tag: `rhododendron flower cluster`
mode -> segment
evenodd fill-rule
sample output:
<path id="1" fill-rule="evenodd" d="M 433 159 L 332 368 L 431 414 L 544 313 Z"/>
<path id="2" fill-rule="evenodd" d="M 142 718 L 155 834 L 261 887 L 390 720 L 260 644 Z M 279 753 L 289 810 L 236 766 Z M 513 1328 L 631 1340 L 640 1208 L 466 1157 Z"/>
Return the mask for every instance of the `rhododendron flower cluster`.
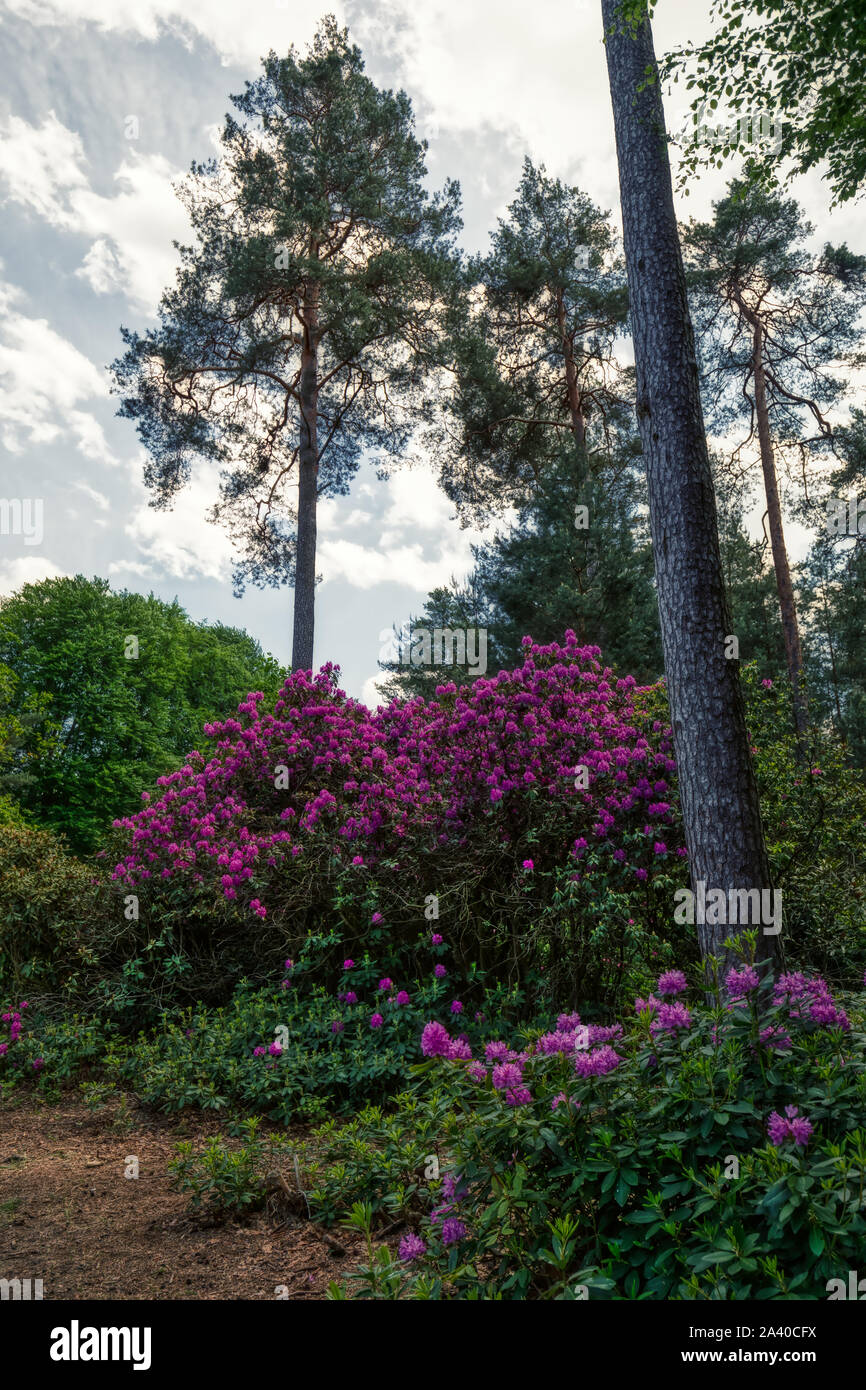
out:
<path id="1" fill-rule="evenodd" d="M 515 817 L 526 816 L 526 798 L 544 796 L 546 808 L 561 812 L 562 838 L 555 867 L 582 863 L 590 848 L 609 855 L 610 863 L 628 884 L 647 879 L 647 867 L 680 836 L 667 796 L 674 767 L 671 732 L 656 720 L 650 730 L 638 702 L 639 689 L 632 677 L 617 678 L 599 662 L 599 648 L 583 647 L 571 631 L 562 644 L 537 645 L 525 639 L 523 666 L 458 688 L 452 683 L 438 687 L 435 699 L 398 702 L 372 712 L 337 688 L 338 670 L 327 664 L 315 677 L 296 671 L 286 680 L 271 714 L 258 691 L 239 704 L 238 717 L 204 726 L 215 747 L 210 758 L 193 751 L 180 769 L 158 780 L 159 796 L 144 793 L 141 811 L 114 823 L 129 832 L 129 848 L 113 875 L 127 889 L 151 879 L 185 878 L 214 887 L 261 918 L 267 916 L 268 884 L 315 842 L 362 875 L 381 859 L 412 847 L 430 849 L 463 842 L 484 820 L 484 833 L 506 848 L 512 844 Z M 551 867 L 537 853 L 526 859 L 515 848 L 515 872 L 530 876 Z M 586 766 L 589 785 L 575 787 L 574 766 Z M 567 831 L 577 823 L 586 829 L 577 839 Z"/>
<path id="2" fill-rule="evenodd" d="M 786 1106 L 785 1117 L 773 1111 L 769 1119 L 767 1128 L 771 1142 L 777 1147 L 789 1140 L 801 1147 L 806 1147 L 814 1128 L 811 1122 L 804 1116 L 799 1115 L 798 1106 Z"/>
<path id="3" fill-rule="evenodd" d="M 790 1017 L 808 1020 L 823 1026 L 836 1026 L 847 1032 L 851 1028 L 847 1014 L 834 1003 L 828 985 L 821 977 L 808 978 L 798 972 L 780 975 L 774 986 L 774 1003 L 788 1004 Z"/>
<path id="4" fill-rule="evenodd" d="M 758 988 L 760 981 L 757 973 L 752 966 L 747 966 L 739 970 L 734 968 L 730 969 L 725 977 L 725 986 L 730 1000 L 734 1002 L 744 999 L 750 993 Z"/>

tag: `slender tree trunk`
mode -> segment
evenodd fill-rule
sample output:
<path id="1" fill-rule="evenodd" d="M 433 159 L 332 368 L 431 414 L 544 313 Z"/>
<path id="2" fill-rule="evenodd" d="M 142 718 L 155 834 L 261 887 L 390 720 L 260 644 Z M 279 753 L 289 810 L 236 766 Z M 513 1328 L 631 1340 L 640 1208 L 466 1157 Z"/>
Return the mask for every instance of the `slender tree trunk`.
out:
<path id="1" fill-rule="evenodd" d="M 304 303 L 304 339 L 301 358 L 300 395 L 299 491 L 298 502 L 297 545 L 295 572 L 292 670 L 313 670 L 316 564 L 318 471 L 317 420 L 318 392 L 318 286 L 310 285 Z"/>
<path id="2" fill-rule="evenodd" d="M 755 388 L 755 401 L 759 441 L 772 551 L 783 631 L 788 673 L 791 686 L 795 726 L 802 755 L 805 751 L 805 739 L 808 727 L 808 713 L 803 681 L 803 664 L 795 598 L 788 559 L 770 428 L 763 357 L 763 329 L 758 319 L 741 304 L 753 329 L 753 355 L 752 360 Z"/>
<path id="3" fill-rule="evenodd" d="M 700 398 L 698 370 L 676 219 L 660 89 L 650 24 L 646 17 L 633 32 L 620 24 L 618 0 L 602 0 L 608 69 L 615 125 L 637 386 L 637 410 L 646 470 L 661 629 L 682 809 L 694 892 L 700 901 L 699 882 L 728 894 L 735 889 L 770 889 L 770 878 L 737 662 L 725 656 L 731 623 L 723 577 L 714 493 Z M 727 956 L 721 942 L 743 929 L 742 924 L 696 923 L 702 955 Z M 757 925 L 758 954 L 763 960 L 777 955 L 777 938 Z M 646 85 L 648 69 L 656 80 Z"/>
<path id="4" fill-rule="evenodd" d="M 822 576 L 820 582 L 825 625 L 824 630 L 827 641 L 830 656 L 834 701 L 836 711 L 839 734 L 843 743 L 847 743 L 847 739 L 840 701 L 838 677 L 835 649 L 832 638 L 829 605 L 827 599 L 826 584 Z"/>
<path id="5" fill-rule="evenodd" d="M 572 431 L 577 448 L 582 456 L 585 445 L 586 429 L 572 345 L 568 332 L 562 290 L 557 292 L 557 318 L 565 364 L 567 397 L 572 426 Z"/>

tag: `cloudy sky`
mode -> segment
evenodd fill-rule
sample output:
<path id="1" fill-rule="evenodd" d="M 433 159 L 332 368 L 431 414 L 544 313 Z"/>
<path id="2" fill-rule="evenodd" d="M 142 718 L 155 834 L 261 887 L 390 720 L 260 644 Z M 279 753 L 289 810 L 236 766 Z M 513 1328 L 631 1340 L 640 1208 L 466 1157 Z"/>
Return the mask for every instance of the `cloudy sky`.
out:
<path id="1" fill-rule="evenodd" d="M 249 591 L 241 601 L 231 597 L 231 552 L 221 532 L 203 519 L 214 496 L 214 479 L 201 473 L 169 514 L 151 510 L 141 479 L 142 457 L 132 423 L 116 419 L 105 367 L 120 351 L 119 326 L 147 327 L 176 261 L 171 241 L 185 238 L 185 219 L 171 187 L 194 159 L 210 155 L 231 94 L 255 74 L 262 53 L 307 43 L 326 8 L 348 25 L 378 85 L 405 88 L 413 101 L 419 133 L 430 140 L 430 186 L 456 176 L 463 188 L 466 247 L 480 249 L 514 192 L 525 153 L 616 211 L 617 178 L 598 0 L 351 0 L 317 9 L 293 0 L 2 0 L 0 7 L 0 196 L 4 205 L 0 235 L 0 496 L 44 499 L 44 537 L 38 546 L 23 536 L 0 536 L 0 594 L 48 574 L 100 574 L 114 585 L 179 599 L 192 616 L 243 625 L 283 662 L 290 651 L 291 590 Z M 347 690 L 372 701 L 382 630 L 419 609 L 429 588 L 468 571 L 471 541 L 423 465 L 382 483 L 363 468 L 349 496 L 321 506 L 316 659 L 340 662 Z M 816 241 L 839 240 L 866 254 L 862 215 L 850 205 L 828 218 L 819 173 L 797 183 L 796 192 L 816 225 Z M 661 0 L 656 25 L 657 49 L 706 34 L 709 0 Z M 705 215 L 728 175 L 704 176 L 682 212 Z M 681 124 L 685 106 L 669 99 L 669 126 Z"/>

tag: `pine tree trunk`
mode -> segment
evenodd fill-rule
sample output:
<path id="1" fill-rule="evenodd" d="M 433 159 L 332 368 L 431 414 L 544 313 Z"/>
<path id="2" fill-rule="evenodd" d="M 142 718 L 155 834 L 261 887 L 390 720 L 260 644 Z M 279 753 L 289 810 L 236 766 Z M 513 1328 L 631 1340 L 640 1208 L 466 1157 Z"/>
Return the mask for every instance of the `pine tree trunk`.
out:
<path id="1" fill-rule="evenodd" d="M 292 670 L 313 670 L 313 660 L 316 568 L 318 472 L 317 420 L 318 390 L 318 286 L 309 286 L 304 305 L 304 341 L 302 349 L 300 383 L 300 415 L 299 480 L 292 658 Z"/>
<path id="2" fill-rule="evenodd" d="M 566 375 L 566 389 L 572 432 L 579 454 L 582 458 L 585 445 L 586 425 L 578 382 L 577 370 L 571 341 L 568 332 L 563 295 L 561 289 L 557 294 L 557 321 L 560 335 Z"/>
<path id="3" fill-rule="evenodd" d="M 847 738 L 840 700 L 839 685 L 835 649 L 832 637 L 829 605 L 827 599 L 826 585 L 822 576 L 820 582 L 821 593 L 823 602 L 824 632 L 827 642 L 830 657 L 834 702 L 836 712 L 838 732 L 843 743 L 847 745 Z"/>
<path id="4" fill-rule="evenodd" d="M 698 883 L 720 890 L 770 888 L 770 878 L 737 662 L 724 655 L 731 624 L 723 577 L 714 493 L 701 406 L 698 369 L 674 205 L 663 112 L 650 24 L 646 18 L 634 32 L 620 27 L 618 0 L 601 0 L 615 128 L 637 382 L 637 412 L 645 462 L 661 628 L 683 818 L 694 892 L 699 896 Z M 742 925 L 697 923 L 701 954 L 726 957 L 721 942 L 742 930 Z M 777 938 L 757 925 L 759 958 L 775 957 Z M 656 74 L 654 83 L 644 86 L 647 70 Z"/>
<path id="5" fill-rule="evenodd" d="M 805 756 L 805 739 L 808 727 L 808 712 L 803 682 L 802 655 L 795 599 L 787 553 L 769 421 L 762 347 L 763 331 L 760 322 L 750 313 L 746 314 L 753 327 L 753 354 L 752 361 L 755 389 L 755 402 L 760 450 L 772 551 L 783 631 L 787 668 L 792 691 L 794 719 L 801 755 Z"/>

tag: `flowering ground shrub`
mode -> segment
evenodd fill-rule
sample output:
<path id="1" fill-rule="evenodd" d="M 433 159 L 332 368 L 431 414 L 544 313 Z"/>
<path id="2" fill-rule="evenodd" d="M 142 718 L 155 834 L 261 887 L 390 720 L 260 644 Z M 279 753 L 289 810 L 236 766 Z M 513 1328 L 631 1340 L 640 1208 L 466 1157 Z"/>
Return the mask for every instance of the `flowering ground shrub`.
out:
<path id="1" fill-rule="evenodd" d="M 299 959 L 285 961 L 282 985 L 267 989 L 239 988 L 228 1006 L 209 1009 L 203 1005 L 165 1018 L 161 1027 L 131 1046 L 109 1047 L 105 1059 L 109 1072 L 134 1089 L 140 1101 L 170 1111 L 194 1105 L 204 1109 L 240 1108 L 279 1122 L 347 1113 L 367 1101 L 381 1101 L 411 1081 L 421 1029 L 434 1011 L 469 1037 L 482 1038 L 490 1031 L 490 1018 L 516 1017 L 521 1000 L 498 986 L 486 992 L 477 977 L 462 980 L 457 998 L 457 980 L 440 933 L 425 942 L 426 970 L 424 977 L 409 981 L 387 977 L 366 952 L 358 961 L 346 957 L 327 987 L 317 981 L 316 956 L 332 947 L 329 937 L 311 939 Z M 481 1008 L 463 1006 L 474 995 Z"/>
<path id="2" fill-rule="evenodd" d="M 0 1078 L 5 1079 L 15 1070 L 23 1071 L 26 1076 L 40 1073 L 44 1065 L 44 1058 L 36 1054 L 31 1036 L 25 1032 L 25 1013 L 29 1007 L 29 1002 L 25 1000 L 20 1002 L 17 1008 L 9 1008 L 0 1015 Z"/>
<path id="3" fill-rule="evenodd" d="M 320 1167 L 311 1200 L 326 1219 L 342 1211 L 362 1227 L 380 1209 L 407 1222 L 397 1259 L 380 1250 L 335 1297 L 709 1299 L 827 1298 L 827 1281 L 856 1268 L 866 1228 L 866 1038 L 820 980 L 791 972 L 762 982 L 748 959 L 721 984 L 714 1008 L 687 997 L 685 976 L 670 971 L 619 1025 L 586 1027 L 570 1012 L 542 1035 L 467 1050 L 433 1020 L 422 1036 L 429 1084 L 399 1097 L 394 1115 L 370 1109 L 342 1131 L 328 1125 L 315 1137 Z"/>
<path id="4" fill-rule="evenodd" d="M 371 712 L 338 690 L 335 670 L 326 666 L 312 682 L 303 672 L 289 677 L 271 714 L 257 693 L 239 706 L 239 717 L 206 728 L 215 746 L 210 759 L 193 753 L 136 815 L 118 823 L 122 857 L 113 874 L 120 893 L 141 899 L 140 919 L 125 926 L 121 942 L 128 973 L 165 990 L 166 960 L 175 997 L 210 997 L 203 972 L 218 958 L 224 991 L 242 973 L 260 981 L 279 951 L 291 953 L 326 921 L 339 927 L 343 949 L 350 953 L 387 943 L 393 972 L 409 969 L 420 922 L 442 915 L 458 962 L 544 996 L 603 1001 L 615 998 L 633 961 L 663 948 L 656 938 L 669 933 L 674 888 L 685 882 L 685 850 L 671 795 L 671 735 L 664 722 L 646 713 L 647 692 L 601 665 L 597 648 L 581 648 L 570 632 L 562 645 L 536 646 L 527 639 L 524 665 L 460 689 L 446 684 L 429 703 L 419 699 Z M 679 954 L 694 948 L 683 932 Z"/>

